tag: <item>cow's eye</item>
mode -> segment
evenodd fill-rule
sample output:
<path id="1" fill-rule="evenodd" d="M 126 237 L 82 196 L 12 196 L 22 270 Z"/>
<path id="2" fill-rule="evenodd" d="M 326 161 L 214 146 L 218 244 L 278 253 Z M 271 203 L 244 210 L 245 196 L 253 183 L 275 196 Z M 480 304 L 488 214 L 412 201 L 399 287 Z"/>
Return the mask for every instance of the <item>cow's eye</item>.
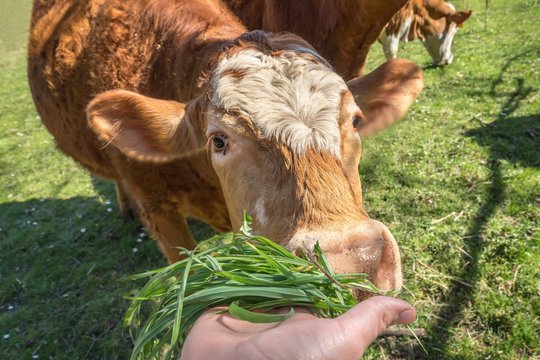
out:
<path id="1" fill-rule="evenodd" d="M 225 136 L 221 135 L 214 135 L 212 138 L 213 145 L 214 147 L 217 151 L 221 151 L 225 150 L 228 144 L 228 140 Z"/>
<path id="2" fill-rule="evenodd" d="M 353 119 L 352 123 L 354 128 L 355 128 L 359 125 L 362 120 L 360 116 L 359 115 L 355 115 L 353 118 Z"/>

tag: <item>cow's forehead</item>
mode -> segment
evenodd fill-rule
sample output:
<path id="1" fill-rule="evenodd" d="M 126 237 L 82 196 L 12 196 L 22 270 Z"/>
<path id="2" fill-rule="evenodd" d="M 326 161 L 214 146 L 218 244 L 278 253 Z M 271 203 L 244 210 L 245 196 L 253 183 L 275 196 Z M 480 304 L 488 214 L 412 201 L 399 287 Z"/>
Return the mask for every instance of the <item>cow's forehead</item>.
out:
<path id="1" fill-rule="evenodd" d="M 345 82 L 334 71 L 305 54 L 288 51 L 283 52 L 278 55 L 268 55 L 253 49 L 246 49 L 222 60 L 216 68 L 212 81 L 213 93 L 211 99 L 213 106 L 225 111 L 249 116 L 264 137 L 270 140 L 287 146 L 296 153 L 302 153 L 310 149 L 314 149 L 339 154 L 340 144 L 340 135 L 338 119 L 342 95 L 347 89 Z"/>

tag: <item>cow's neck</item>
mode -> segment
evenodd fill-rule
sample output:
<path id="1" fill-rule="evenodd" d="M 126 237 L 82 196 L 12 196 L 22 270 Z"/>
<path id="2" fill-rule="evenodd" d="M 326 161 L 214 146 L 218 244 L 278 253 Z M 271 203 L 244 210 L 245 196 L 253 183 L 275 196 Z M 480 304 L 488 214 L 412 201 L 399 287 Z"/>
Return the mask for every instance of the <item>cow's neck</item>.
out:
<path id="1" fill-rule="evenodd" d="M 206 3 L 200 3 L 198 7 L 181 4 L 177 4 L 177 11 L 162 11 L 157 6 L 155 11 L 149 5 L 148 16 L 148 26 L 156 33 L 155 44 L 156 53 L 150 69 L 151 74 L 148 86 L 148 93 L 155 97 L 175 99 L 182 102 L 186 102 L 203 93 L 206 89 L 207 78 L 218 59 L 224 45 L 246 32 L 246 28 L 219 2 L 212 0 L 207 0 Z M 154 0 L 158 4 L 163 1 Z"/>
<path id="2" fill-rule="evenodd" d="M 320 51 L 322 55 L 328 58 L 333 58 L 336 69 L 344 78 L 349 79 L 355 76 L 361 75 L 370 46 L 366 46 L 366 44 L 371 44 L 376 41 L 385 25 L 389 22 L 393 15 L 407 2 L 406 0 L 380 1 L 376 1 L 370 2 L 370 8 L 365 7 L 365 2 L 349 0 L 340 0 L 338 5 L 342 16 L 335 26 L 328 39 L 324 39 L 325 44 L 312 44 Z"/>

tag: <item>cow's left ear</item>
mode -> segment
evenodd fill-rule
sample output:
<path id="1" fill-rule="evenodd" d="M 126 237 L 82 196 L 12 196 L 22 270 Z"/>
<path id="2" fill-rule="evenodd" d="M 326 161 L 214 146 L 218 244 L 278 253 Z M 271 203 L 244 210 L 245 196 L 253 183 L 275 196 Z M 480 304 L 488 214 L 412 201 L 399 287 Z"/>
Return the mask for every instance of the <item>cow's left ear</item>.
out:
<path id="1" fill-rule="evenodd" d="M 366 75 L 351 80 L 347 82 L 349 89 L 353 95 L 357 104 L 365 115 L 366 121 L 360 123 L 357 128 L 361 136 L 368 136 L 387 127 L 403 117 L 410 106 L 423 89 L 423 78 L 422 73 L 419 67 L 410 61 L 402 59 L 393 59 L 386 62 L 370 73 Z"/>
<path id="2" fill-rule="evenodd" d="M 448 17 L 450 21 L 454 22 L 456 23 L 458 27 L 462 27 L 464 22 L 471 16 L 472 12 L 472 10 L 468 10 L 466 11 L 462 11 L 456 12 L 452 14 Z"/>
<path id="3" fill-rule="evenodd" d="M 194 126 L 194 118 L 197 114 L 197 99 L 185 104 L 174 101 L 153 98 L 125 90 L 115 90 L 99 94 L 89 104 L 86 111 L 89 126 L 98 136 L 106 146 L 110 144 L 129 157 L 142 161 L 160 162 L 171 161 L 177 158 L 198 150 L 205 145 L 202 130 Z"/>

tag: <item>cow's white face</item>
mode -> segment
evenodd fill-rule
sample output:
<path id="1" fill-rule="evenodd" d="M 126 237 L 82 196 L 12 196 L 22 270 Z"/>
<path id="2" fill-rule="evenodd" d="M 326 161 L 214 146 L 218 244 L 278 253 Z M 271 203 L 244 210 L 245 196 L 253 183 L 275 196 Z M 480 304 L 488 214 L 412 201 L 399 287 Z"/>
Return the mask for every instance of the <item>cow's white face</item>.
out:
<path id="1" fill-rule="evenodd" d="M 369 219 L 362 206 L 358 165 L 361 147 L 360 138 L 353 125 L 363 116 L 345 82 L 328 67 L 305 53 L 284 51 L 276 55 L 268 55 L 249 48 L 222 60 L 214 72 L 206 132 L 212 164 L 220 180 L 233 227 L 239 228 L 244 210 L 254 217 L 254 231 L 293 249 L 312 246 L 318 240 L 337 270 L 343 272 L 368 272 L 381 288 L 389 289 L 401 286 L 401 277 L 397 244 L 388 229 L 380 223 Z"/>
<path id="2" fill-rule="evenodd" d="M 318 62 L 311 55 L 289 51 L 282 52 L 278 55 L 268 55 L 253 49 L 247 49 L 227 58 L 223 59 L 215 70 L 212 83 L 213 93 L 211 100 L 214 107 L 229 113 L 249 117 L 264 138 L 287 146 L 297 153 L 305 153 L 309 148 L 329 152 L 335 155 L 339 155 L 339 126 L 337 121 L 343 93 L 349 90 L 343 79 L 326 66 Z"/>
<path id="3" fill-rule="evenodd" d="M 453 56 L 451 48 L 453 41 L 458 29 L 471 15 L 471 11 L 461 11 L 457 12 L 454 6 L 450 3 L 444 2 L 442 8 L 432 9 L 428 7 L 428 11 L 442 14 L 442 17 L 430 20 L 426 22 L 425 34 L 424 45 L 431 57 L 434 65 L 447 65 L 451 64 L 453 60 Z"/>
<path id="4" fill-rule="evenodd" d="M 433 65 L 447 65 L 451 64 L 453 60 L 453 56 L 451 48 L 453 40 L 457 32 L 457 28 L 456 23 L 449 21 L 444 17 L 434 22 L 436 23 L 436 32 L 432 35 L 426 36 L 423 44 L 432 58 Z"/>

